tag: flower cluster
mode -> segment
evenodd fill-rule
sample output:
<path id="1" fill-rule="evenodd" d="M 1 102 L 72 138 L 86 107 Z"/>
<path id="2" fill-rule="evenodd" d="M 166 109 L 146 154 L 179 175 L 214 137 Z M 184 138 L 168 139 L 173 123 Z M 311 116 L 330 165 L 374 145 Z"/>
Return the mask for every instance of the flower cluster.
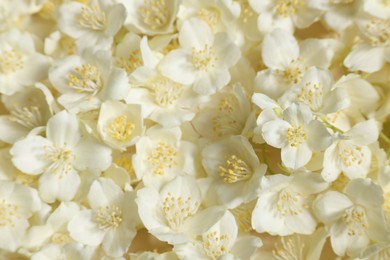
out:
<path id="1" fill-rule="evenodd" d="M 376 0 L 0 0 L 0 259 L 173 259 L 277 259 L 281 260 L 333 258 L 354 259 L 389 259 L 390 250 L 390 2 Z"/>

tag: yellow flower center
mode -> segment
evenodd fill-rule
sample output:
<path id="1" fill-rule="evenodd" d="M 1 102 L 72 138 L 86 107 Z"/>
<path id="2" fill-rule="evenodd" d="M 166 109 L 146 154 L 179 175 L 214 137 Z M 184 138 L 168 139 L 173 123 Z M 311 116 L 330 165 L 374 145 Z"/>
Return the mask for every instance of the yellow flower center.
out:
<path id="1" fill-rule="evenodd" d="M 178 150 L 174 147 L 164 142 L 160 142 L 147 159 L 147 160 L 151 165 L 153 169 L 153 173 L 160 175 L 164 175 L 166 168 L 172 168 L 173 166 L 178 164 L 177 160 Z"/>
<path id="2" fill-rule="evenodd" d="M 230 251 L 228 247 L 229 243 L 229 239 L 228 235 L 224 234 L 219 234 L 215 231 L 213 231 L 207 233 L 205 237 L 204 235 L 203 242 L 203 248 L 205 252 L 209 257 L 213 259 L 217 259 L 221 256 L 228 254 Z"/>
<path id="3" fill-rule="evenodd" d="M 218 10 L 214 8 L 201 8 L 199 12 L 197 13 L 197 17 L 202 20 L 208 24 L 210 28 L 215 29 L 220 19 L 220 14 Z"/>
<path id="4" fill-rule="evenodd" d="M 180 231 L 186 219 L 194 215 L 197 211 L 199 206 L 199 202 L 194 202 L 191 197 L 184 198 L 180 196 L 177 197 L 168 192 L 167 196 L 164 198 L 163 205 L 163 212 L 168 224 L 172 229 L 176 231 Z"/>
<path id="5" fill-rule="evenodd" d="M 140 50 L 137 49 L 137 50 L 132 51 L 128 57 L 127 58 L 123 57 L 120 57 L 117 61 L 117 65 L 124 70 L 129 74 L 133 72 L 134 70 L 143 65 L 143 63 Z"/>
<path id="6" fill-rule="evenodd" d="M 305 203 L 304 205 L 303 195 L 300 193 L 286 190 L 282 190 L 279 194 L 278 199 L 276 205 L 278 211 L 281 215 L 282 216 L 294 216 L 298 215 L 302 213 L 303 209 L 308 207 Z"/>
<path id="7" fill-rule="evenodd" d="M 299 8 L 305 5 L 304 0 L 276 0 L 276 8 L 275 10 L 277 15 L 284 17 L 293 16 L 296 14 L 298 8 Z"/>
<path id="8" fill-rule="evenodd" d="M 3 199 L 1 199 L 0 202 L 0 227 L 4 227 L 8 226 L 11 227 L 15 227 L 15 223 L 17 219 L 20 219 L 20 216 L 18 212 L 19 208 L 17 205 L 15 205 L 8 203 Z"/>
<path id="9" fill-rule="evenodd" d="M 45 159 L 51 163 L 49 167 L 47 167 L 46 171 L 51 173 L 54 174 L 59 174 L 59 177 L 62 178 L 64 174 L 68 173 L 73 168 L 72 164 L 75 158 L 74 154 L 70 150 L 65 147 L 50 146 L 46 146 L 45 148 L 46 150 Z"/>
<path id="10" fill-rule="evenodd" d="M 355 206 L 357 207 L 352 207 L 346 210 L 343 216 L 342 215 L 342 220 L 346 225 L 348 229 L 348 235 L 351 236 L 361 236 L 366 232 L 364 231 L 368 228 L 368 224 L 366 214 L 363 208 L 359 206 Z"/>
<path id="11" fill-rule="evenodd" d="M 118 206 L 114 205 L 109 205 L 111 206 L 101 207 L 98 211 L 95 220 L 99 229 L 103 230 L 107 230 L 112 228 L 114 229 L 118 228 L 122 221 L 122 212 L 120 208 Z"/>
<path id="12" fill-rule="evenodd" d="M 128 119 L 126 115 L 121 115 L 119 116 L 114 118 L 114 119 L 108 127 L 107 130 L 110 135 L 110 138 L 116 141 L 121 142 L 126 142 L 130 140 L 132 136 L 133 131 L 135 127 L 134 123 L 130 120 Z"/>
<path id="13" fill-rule="evenodd" d="M 219 173 L 225 183 L 234 183 L 240 181 L 249 179 L 252 175 L 252 172 L 250 168 L 246 163 L 246 162 L 237 156 L 235 155 L 230 155 L 226 160 L 226 164 L 223 166 L 219 166 Z"/>
<path id="14" fill-rule="evenodd" d="M 82 7 L 81 14 L 79 20 L 79 24 L 83 27 L 93 30 L 99 31 L 104 29 L 106 25 L 107 21 L 106 20 L 106 15 L 101 9 L 99 5 L 94 5 L 88 6 L 90 5 L 86 5 Z"/>
<path id="15" fill-rule="evenodd" d="M 88 64 L 84 64 L 81 66 L 76 68 L 68 77 L 68 85 L 74 89 L 78 92 L 82 92 L 91 93 L 91 95 L 95 95 L 98 91 L 102 85 L 101 74 L 100 70 L 96 66 Z"/>
<path id="16" fill-rule="evenodd" d="M 287 134 L 287 140 L 290 146 L 292 147 L 296 147 L 300 145 L 307 140 L 307 134 L 302 125 L 298 125 L 300 126 L 293 126 L 288 129 Z"/>
<path id="17" fill-rule="evenodd" d="M 378 19 L 371 19 L 370 23 L 368 23 L 365 27 L 363 32 L 368 39 L 369 43 L 373 46 L 375 47 L 382 46 L 386 46 L 386 47 L 390 45 L 390 19 L 386 20 Z"/>
<path id="18" fill-rule="evenodd" d="M 14 49 L 10 49 L 12 50 L 5 51 L 1 51 L 0 54 L 0 72 L 3 74 L 7 74 L 5 75 L 11 74 L 16 72 L 24 67 L 24 60 L 22 55 L 17 51 Z"/>
<path id="19" fill-rule="evenodd" d="M 144 6 L 140 8 L 139 12 L 143 23 L 149 26 L 154 30 L 158 28 L 160 28 L 167 24 L 169 20 L 169 15 L 170 17 L 169 10 L 167 4 L 165 0 L 144 0 Z"/>
<path id="20" fill-rule="evenodd" d="M 10 120 L 26 127 L 27 128 L 32 129 L 36 127 L 44 125 L 44 122 L 39 107 L 35 106 L 31 106 L 27 107 L 16 107 L 14 110 L 10 111 L 11 116 Z"/>
<path id="21" fill-rule="evenodd" d="M 318 109 L 322 106 L 323 96 L 323 88 L 322 84 L 319 84 L 308 82 L 301 88 L 301 92 L 298 95 L 298 99 L 303 103 L 304 103 L 310 107 L 314 111 Z"/>
<path id="22" fill-rule="evenodd" d="M 201 70 L 208 71 L 210 68 L 215 66 L 215 61 L 217 60 L 215 52 L 210 46 L 206 44 L 203 50 L 195 50 L 197 49 L 193 48 L 192 53 L 192 63 L 196 70 Z"/>
<path id="23" fill-rule="evenodd" d="M 182 85 L 175 82 L 165 77 L 160 77 L 154 81 L 150 84 L 150 87 L 153 91 L 153 95 L 156 103 L 161 106 L 163 107 L 167 107 L 173 105 L 177 99 L 181 97 L 183 93 L 183 89 Z"/>

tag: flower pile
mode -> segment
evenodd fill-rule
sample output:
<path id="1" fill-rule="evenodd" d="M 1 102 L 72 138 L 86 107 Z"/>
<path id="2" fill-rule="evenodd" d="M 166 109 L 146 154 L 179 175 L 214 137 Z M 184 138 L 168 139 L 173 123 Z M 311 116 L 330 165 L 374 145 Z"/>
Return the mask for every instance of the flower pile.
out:
<path id="1" fill-rule="evenodd" d="M 0 0 L 0 86 L 2 113 L 0 117 L 0 259 L 7 259 L 265 259 L 289 260 L 345 257 L 349 259 L 390 259 L 390 2 L 379 0 Z"/>

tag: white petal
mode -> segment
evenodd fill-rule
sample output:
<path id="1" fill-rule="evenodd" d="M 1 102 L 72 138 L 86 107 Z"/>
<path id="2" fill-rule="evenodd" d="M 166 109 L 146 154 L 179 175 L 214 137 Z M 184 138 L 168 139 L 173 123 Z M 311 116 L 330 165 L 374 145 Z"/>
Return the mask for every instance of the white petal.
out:
<path id="1" fill-rule="evenodd" d="M 352 50 L 349 54 L 344 61 L 344 65 L 351 70 L 354 71 L 360 70 L 369 73 L 377 71 L 381 69 L 385 63 L 384 52 L 384 48 L 380 47 L 372 47 L 367 44 L 357 44 Z"/>
<path id="2" fill-rule="evenodd" d="M 104 87 L 100 93 L 99 91 L 99 97 L 103 100 L 107 100 L 111 99 L 118 100 L 124 99 L 128 94 L 129 90 L 129 87 L 127 75 L 124 71 L 120 69 L 115 68 L 111 70 Z"/>
<path id="3" fill-rule="evenodd" d="M 353 126 L 349 131 L 345 133 L 345 137 L 349 140 L 351 140 L 354 144 L 361 145 L 367 145 L 372 143 L 378 140 L 379 135 L 379 131 L 377 123 L 374 119 L 372 119 L 362 122 L 361 122 Z"/>
<path id="4" fill-rule="evenodd" d="M 312 112 L 308 106 L 302 103 L 292 103 L 283 113 L 284 119 L 292 125 L 298 126 L 301 125 L 307 125 L 313 118 Z"/>
<path id="5" fill-rule="evenodd" d="M 186 49 L 190 49 L 195 48 L 196 50 L 200 50 L 204 48 L 207 43 L 210 47 L 214 40 L 214 36 L 210 28 L 203 20 L 197 19 L 188 19 L 183 25 L 180 30 L 179 37 L 179 41 L 181 46 Z"/>
<path id="6" fill-rule="evenodd" d="M 308 163 L 311 158 L 312 154 L 312 152 L 306 143 L 304 143 L 296 147 L 293 147 L 289 145 L 282 147 L 281 154 L 281 158 L 284 165 L 290 168 L 295 169 L 302 167 Z"/>
<path id="7" fill-rule="evenodd" d="M 286 137 L 288 129 L 292 126 L 287 122 L 282 120 L 277 119 L 279 120 L 274 120 L 265 123 L 262 129 L 262 132 L 264 140 L 270 145 L 277 148 L 281 148 L 287 145 L 287 141 Z"/>
<path id="8" fill-rule="evenodd" d="M 95 220 L 95 214 L 90 210 L 83 210 L 78 213 L 68 224 L 68 230 L 72 238 L 77 241 L 84 244 L 92 246 L 98 246 L 102 241 L 104 237 L 105 232 L 97 227 Z"/>
<path id="9" fill-rule="evenodd" d="M 303 59 L 303 61 L 307 67 L 313 66 L 321 68 L 329 68 L 333 55 L 333 51 L 330 47 L 325 41 L 316 39 L 308 39 L 301 42 L 299 46 L 300 48 L 300 55 Z"/>
<path id="10" fill-rule="evenodd" d="M 25 173 L 31 174 L 35 175 L 43 173 L 48 166 L 52 163 L 46 158 L 47 154 L 46 147 L 51 147 L 53 144 L 48 140 L 40 136 L 28 136 L 28 137 L 17 142 L 13 146 L 10 151 L 11 155 L 13 156 L 12 159 L 13 164 L 20 170 Z"/>
<path id="11" fill-rule="evenodd" d="M 119 225 L 118 229 L 110 229 L 106 234 L 103 241 L 102 246 L 104 250 L 109 256 L 116 257 L 122 257 L 124 253 L 126 253 L 132 241 L 136 234 L 136 230 L 127 229 L 120 226 Z"/>
<path id="12" fill-rule="evenodd" d="M 313 203 L 313 209 L 319 219 L 325 223 L 332 223 L 337 220 L 343 215 L 345 210 L 353 205 L 350 199 L 345 195 L 341 193 L 334 191 L 329 191 L 326 193 L 318 196 L 316 200 Z"/>
<path id="13" fill-rule="evenodd" d="M 9 116 L 2 116 L 4 115 L 0 116 L 0 140 L 4 142 L 6 142 L 12 144 L 18 140 L 19 139 L 27 135 L 29 130 L 25 127 L 18 123 L 11 120 Z"/>
<path id="14" fill-rule="evenodd" d="M 111 153 L 112 153 L 111 149 L 95 140 L 90 138 L 84 138 L 74 149 L 74 153 L 76 157 L 74 164 L 75 167 L 79 170 L 97 171 L 100 172 L 105 170 L 111 165 L 112 159 Z"/>
<path id="15" fill-rule="evenodd" d="M 162 202 L 161 202 L 159 193 L 154 189 L 146 187 L 141 189 L 137 192 L 137 197 L 136 201 L 138 206 L 138 211 L 140 218 L 142 222 L 148 230 L 151 230 L 160 227 L 167 226 L 166 222 L 161 206 Z"/>
<path id="16" fill-rule="evenodd" d="M 229 72 L 228 69 L 222 68 L 218 68 L 207 72 L 201 71 L 201 72 L 197 74 L 197 78 L 195 80 L 193 84 L 193 90 L 197 93 L 203 95 L 208 95 L 213 94 L 225 86 L 229 83 L 231 77 Z"/>
<path id="17" fill-rule="evenodd" d="M 177 82 L 188 85 L 193 83 L 195 79 L 195 69 L 192 64 L 191 55 L 184 50 L 180 49 L 169 52 L 166 56 L 165 56 L 160 65 L 160 69 L 162 74 L 167 77 Z"/>
<path id="18" fill-rule="evenodd" d="M 338 166 L 338 158 L 337 143 L 334 143 L 328 147 L 325 151 L 324 156 L 324 165 L 321 174 L 325 181 L 330 182 L 332 182 L 337 179 L 341 171 L 339 167 Z"/>
<path id="19" fill-rule="evenodd" d="M 235 65 L 240 57 L 240 51 L 238 47 L 234 44 L 227 33 L 219 33 L 215 36 L 214 47 L 215 51 L 218 58 L 217 63 L 221 66 L 231 67 L 231 66 Z"/>
<path id="20" fill-rule="evenodd" d="M 42 199 L 47 202 L 50 203 L 54 202 L 57 198 L 60 201 L 70 201 L 75 195 L 77 191 L 80 184 L 80 178 L 76 171 L 72 170 L 68 172 L 61 175 L 57 175 L 52 173 L 44 173 L 41 177 L 39 181 L 39 192 Z"/>
<path id="21" fill-rule="evenodd" d="M 184 225 L 183 230 L 191 234 L 196 234 L 194 235 L 202 234 L 212 227 L 217 222 L 222 218 L 225 213 L 225 209 L 222 207 L 210 207 L 196 213 L 193 217 L 187 219 Z"/>
<path id="22" fill-rule="evenodd" d="M 78 142 L 80 138 L 78 121 L 75 115 L 64 110 L 49 119 L 47 126 L 47 138 L 52 141 L 56 145 L 61 146 L 67 145 L 72 147 Z"/>
<path id="23" fill-rule="evenodd" d="M 349 106 L 351 102 L 347 93 L 344 89 L 340 88 L 336 88 L 325 96 L 324 99 L 323 103 L 323 107 L 320 112 L 326 114 L 334 113 L 346 108 L 349 107 Z"/>
<path id="24" fill-rule="evenodd" d="M 312 120 L 314 121 L 311 121 L 308 127 L 308 138 L 307 142 L 310 148 L 313 152 L 317 152 L 325 150 L 332 142 L 332 139 L 325 126 L 320 122 L 316 120 Z"/>
<path id="25" fill-rule="evenodd" d="M 381 207 L 384 201 L 382 188 L 376 184 L 369 179 L 354 179 L 349 182 L 345 189 L 345 193 L 349 195 L 353 199 L 355 203 L 362 205 L 369 208 L 372 207 Z"/>
<path id="26" fill-rule="evenodd" d="M 265 37 L 263 42 L 262 49 L 262 57 L 265 64 L 268 68 L 277 69 L 282 69 L 286 68 L 290 65 L 291 61 L 297 59 L 299 55 L 299 47 L 297 42 L 295 38 L 288 32 L 281 29 L 275 29 L 274 31 Z"/>
<path id="27" fill-rule="evenodd" d="M 114 183 L 111 179 L 103 178 L 99 178 L 93 182 L 88 193 L 87 198 L 90 205 L 93 209 L 97 209 L 111 205 L 117 203 L 117 202 L 123 194 L 121 188 Z"/>

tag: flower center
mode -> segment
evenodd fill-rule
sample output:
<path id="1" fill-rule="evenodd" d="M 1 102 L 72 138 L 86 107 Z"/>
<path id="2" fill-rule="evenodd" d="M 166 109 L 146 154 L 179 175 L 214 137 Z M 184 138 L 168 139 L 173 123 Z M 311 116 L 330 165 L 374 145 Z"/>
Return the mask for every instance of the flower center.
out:
<path id="1" fill-rule="evenodd" d="M 74 154 L 70 150 L 65 147 L 47 146 L 46 147 L 46 152 L 45 156 L 46 160 L 50 161 L 51 163 L 49 167 L 45 170 L 53 174 L 57 174 L 61 175 L 58 177 L 62 178 L 64 174 L 68 173 L 71 169 L 73 169 L 72 165 L 74 158 L 75 160 Z"/>
<path id="2" fill-rule="evenodd" d="M 219 11 L 217 9 L 213 8 L 201 8 L 199 12 L 197 13 L 197 17 L 202 20 L 208 24 L 210 28 L 215 29 L 219 21 L 220 17 Z"/>
<path id="3" fill-rule="evenodd" d="M 110 229 L 112 228 L 117 229 L 120 224 L 122 221 L 122 212 L 120 208 L 118 206 L 114 205 L 109 205 L 111 206 L 101 207 L 98 211 L 95 220 L 99 229 L 104 230 Z"/>
<path id="4" fill-rule="evenodd" d="M 220 235 L 215 231 L 211 231 L 213 232 L 208 232 L 203 238 L 203 248 L 207 255 L 213 259 L 217 259 L 221 256 L 225 255 L 229 253 L 228 244 L 229 246 L 229 239 L 228 235 L 224 234 Z"/>
<path id="5" fill-rule="evenodd" d="M 282 216 L 294 216 L 298 215 L 302 213 L 303 209 L 308 207 L 305 203 L 304 205 L 303 197 L 301 193 L 289 191 L 287 190 L 282 190 L 279 194 L 276 206 L 278 211 L 279 211 Z"/>
<path id="6" fill-rule="evenodd" d="M 167 4 L 165 0 L 144 0 L 144 6 L 140 8 L 139 12 L 141 16 L 143 23 L 149 26 L 154 30 L 163 26 L 168 22 L 169 18 L 169 12 Z"/>
<path id="7" fill-rule="evenodd" d="M 215 66 L 216 56 L 215 52 L 210 46 L 206 44 L 203 50 L 195 50 L 197 49 L 193 48 L 192 53 L 192 63 L 196 70 L 201 70 L 208 71 L 210 68 Z"/>
<path id="8" fill-rule="evenodd" d="M 246 163 L 246 162 L 237 156 L 236 155 L 232 155 L 228 157 L 227 156 L 226 163 L 224 166 L 219 166 L 219 173 L 225 183 L 234 183 L 240 181 L 249 179 L 252 175 L 252 172 L 250 168 Z"/>
<path id="9" fill-rule="evenodd" d="M 295 59 L 290 62 L 290 66 L 283 71 L 277 70 L 276 72 L 280 75 L 290 84 L 298 84 L 301 80 L 304 74 L 307 69 L 303 66 L 303 58 L 299 57 L 300 58 Z"/>
<path id="10" fill-rule="evenodd" d="M 84 64 L 80 67 L 76 67 L 73 73 L 68 76 L 68 83 L 70 87 L 74 89 L 78 92 L 85 92 L 90 93 L 94 96 L 100 88 L 102 84 L 101 77 L 101 73 L 98 68 L 92 65 L 88 64 Z"/>
<path id="11" fill-rule="evenodd" d="M 294 126 L 290 127 L 287 131 L 287 140 L 290 146 L 292 147 L 296 147 L 300 145 L 307 140 L 307 134 L 302 125 L 298 125 L 300 126 Z"/>
<path id="12" fill-rule="evenodd" d="M 304 0 L 277 0 L 276 3 L 276 8 L 275 10 L 277 15 L 284 17 L 293 16 L 296 14 L 298 8 L 304 6 Z"/>
<path id="13" fill-rule="evenodd" d="M 86 5 L 82 7 L 81 14 L 79 20 L 79 24 L 83 27 L 94 30 L 99 31 L 104 29 L 106 25 L 106 16 L 104 12 L 101 9 L 99 5 L 92 5 L 90 6 Z"/>
<path id="14" fill-rule="evenodd" d="M 352 207 L 346 210 L 343 216 L 342 215 L 342 220 L 346 225 L 348 229 L 348 235 L 351 236 L 362 236 L 365 232 L 365 231 L 368 227 L 368 223 L 367 221 L 366 214 L 363 208 L 359 206 L 355 206 L 357 207 Z"/>
<path id="15" fill-rule="evenodd" d="M 9 113 L 11 114 L 10 120 L 26 127 L 27 128 L 32 129 L 36 127 L 44 125 L 44 122 L 41 113 L 40 109 L 36 106 L 31 106 L 27 107 L 17 107 Z"/>
<path id="16" fill-rule="evenodd" d="M 20 53 L 13 49 L 6 51 L 2 51 L 0 54 L 0 72 L 3 74 L 11 74 L 16 72 L 24 67 L 24 61 L 23 57 Z"/>
<path id="17" fill-rule="evenodd" d="M 298 95 L 298 99 L 303 103 L 304 103 L 310 107 L 314 111 L 318 109 L 322 106 L 323 96 L 323 88 L 322 84 L 316 84 L 311 82 L 307 82 L 301 89 L 301 91 Z"/>
<path id="18" fill-rule="evenodd" d="M 386 20 L 376 19 L 371 19 L 371 21 L 364 27 L 364 31 L 363 32 L 368 39 L 368 40 L 371 45 L 376 47 L 381 46 L 389 46 L 390 44 L 390 19 Z"/>
<path id="19" fill-rule="evenodd" d="M 273 254 L 276 260 L 293 260 L 306 259 L 303 255 L 303 250 L 305 246 L 305 244 L 301 242 L 300 236 L 296 236 L 292 238 L 288 238 L 286 242 L 285 237 L 281 237 L 281 243 L 275 245 L 275 250 L 272 251 Z"/>
<path id="20" fill-rule="evenodd" d="M 153 91 L 153 95 L 155 100 L 157 104 L 163 107 L 167 107 L 173 104 L 178 99 L 182 96 L 183 92 L 183 86 L 169 79 L 164 77 L 160 77 L 155 81 L 151 84 L 151 88 Z"/>
<path id="21" fill-rule="evenodd" d="M 343 165 L 347 167 L 350 167 L 354 165 L 361 165 L 363 162 L 364 157 L 366 156 L 364 152 L 360 146 L 353 145 L 349 144 L 343 144 L 345 145 L 340 145 L 339 150 L 339 155 Z"/>
<path id="22" fill-rule="evenodd" d="M 199 207 L 199 203 L 193 201 L 191 197 L 184 198 L 180 196 L 174 197 L 169 191 L 163 202 L 163 212 L 168 223 L 171 228 L 175 231 L 180 231 L 186 219 L 194 215 L 197 211 Z"/>
<path id="23" fill-rule="evenodd" d="M 129 74 L 131 74 L 134 70 L 143 65 L 143 60 L 142 62 L 141 53 L 139 49 L 132 51 L 128 57 L 129 58 L 121 57 L 117 60 L 117 65 L 124 70 Z"/>
<path id="24" fill-rule="evenodd" d="M 0 227 L 10 226 L 11 227 L 15 227 L 15 221 L 18 219 L 20 219 L 20 216 L 18 212 L 19 207 L 16 205 L 15 205 L 8 203 L 3 199 L 1 199 L 0 202 Z"/>
<path id="25" fill-rule="evenodd" d="M 240 134 L 245 123 L 242 119 L 243 118 L 242 113 L 234 113 L 234 111 L 240 111 L 240 106 L 236 98 L 232 95 L 228 95 L 219 101 L 217 109 L 218 109 L 218 114 L 212 118 L 213 131 L 219 136 L 222 136 L 228 134 Z"/>
<path id="26" fill-rule="evenodd" d="M 51 242 L 55 244 L 63 244 L 68 243 L 72 241 L 72 239 L 69 235 L 62 233 L 56 233 L 51 237 L 50 242 Z"/>
<path id="27" fill-rule="evenodd" d="M 164 175 L 164 172 L 166 168 L 172 168 L 173 166 L 178 164 L 177 160 L 178 150 L 174 147 L 165 143 L 166 142 L 160 142 L 147 159 L 151 164 L 153 168 L 153 172 L 156 174 L 160 175 Z"/>
<path id="28" fill-rule="evenodd" d="M 107 128 L 107 130 L 110 135 L 111 139 L 112 139 L 119 142 L 125 142 L 129 141 L 132 136 L 133 131 L 135 127 L 134 123 L 130 120 L 128 119 L 126 115 L 121 115 L 117 117 L 116 117 Z"/>

